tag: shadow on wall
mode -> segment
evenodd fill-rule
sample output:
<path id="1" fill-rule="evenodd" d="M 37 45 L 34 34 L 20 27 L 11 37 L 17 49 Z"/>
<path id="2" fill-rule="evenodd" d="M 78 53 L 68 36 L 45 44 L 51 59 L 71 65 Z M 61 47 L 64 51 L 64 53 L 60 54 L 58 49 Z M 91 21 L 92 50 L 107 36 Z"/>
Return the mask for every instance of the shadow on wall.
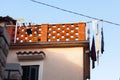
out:
<path id="1" fill-rule="evenodd" d="M 19 62 L 17 58 L 16 52 L 21 51 L 44 51 L 45 55 L 46 53 L 46 58 L 44 59 L 43 72 L 43 80 L 83 80 L 83 48 L 77 47 L 73 48 L 51 48 L 35 49 L 23 49 L 15 50 L 11 50 L 9 56 L 8 54 L 8 58 L 7 61 L 10 62 L 18 63 Z"/>
<path id="2" fill-rule="evenodd" d="M 82 48 L 49 48 L 51 49 L 46 49 L 44 50 L 47 56 L 44 62 L 44 68 L 43 73 L 44 71 L 43 76 L 43 80 L 83 80 L 83 55 Z"/>

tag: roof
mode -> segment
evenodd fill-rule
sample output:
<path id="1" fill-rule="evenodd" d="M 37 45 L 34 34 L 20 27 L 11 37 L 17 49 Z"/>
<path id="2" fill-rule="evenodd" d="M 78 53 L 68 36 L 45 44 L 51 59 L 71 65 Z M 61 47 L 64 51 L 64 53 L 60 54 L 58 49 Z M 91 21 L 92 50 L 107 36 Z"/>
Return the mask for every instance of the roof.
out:
<path id="1" fill-rule="evenodd" d="M 15 25 L 16 24 L 16 20 L 11 17 L 7 16 L 4 17 L 0 16 L 0 24 L 2 22 L 6 22 L 8 26 L 9 25 L 14 24 Z"/>

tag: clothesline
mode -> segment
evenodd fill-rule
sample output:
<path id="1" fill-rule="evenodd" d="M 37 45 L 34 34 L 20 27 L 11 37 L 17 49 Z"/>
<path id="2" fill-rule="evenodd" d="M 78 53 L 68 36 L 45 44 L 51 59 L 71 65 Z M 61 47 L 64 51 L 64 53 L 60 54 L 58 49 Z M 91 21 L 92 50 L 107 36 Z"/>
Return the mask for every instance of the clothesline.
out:
<path id="1" fill-rule="evenodd" d="M 72 11 L 62 8 L 48 4 L 43 2 L 34 0 L 29 0 L 31 1 L 35 3 L 36 3 L 47 6 L 53 8 L 66 12 L 70 13 L 81 16 L 91 19 L 96 20 L 101 20 L 101 19 L 95 17 L 93 17 L 83 14 Z M 116 23 L 111 21 L 105 20 L 102 19 L 103 23 L 104 22 L 115 25 L 120 26 L 120 24 Z"/>

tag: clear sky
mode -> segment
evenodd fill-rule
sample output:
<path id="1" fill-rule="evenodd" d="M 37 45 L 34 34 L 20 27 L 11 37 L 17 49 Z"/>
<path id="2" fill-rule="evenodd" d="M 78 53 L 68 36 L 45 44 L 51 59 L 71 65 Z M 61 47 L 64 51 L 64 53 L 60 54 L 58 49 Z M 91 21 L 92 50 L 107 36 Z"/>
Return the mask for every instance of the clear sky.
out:
<path id="1" fill-rule="evenodd" d="M 72 14 L 51 8 L 46 6 L 31 2 L 30 0 L 1 0 L 0 3 L 0 16 L 4 16 L 8 15 L 16 19 L 19 18 L 23 18 L 26 20 L 23 22 L 34 22 L 39 24 L 46 23 L 65 23 L 87 21 L 92 21 L 92 19 L 88 19 L 88 18 Z M 100 57 L 100 63 L 95 69 L 91 69 L 91 80 L 119 80 L 120 76 L 120 50 L 119 52 L 120 46 L 120 26 L 118 26 L 110 24 L 103 22 L 104 33 L 105 43 L 105 50 L 104 54 Z M 63 8 L 69 10 L 83 14 L 102 19 L 114 22 L 120 24 L 120 0 L 38 0 L 49 4 Z"/>

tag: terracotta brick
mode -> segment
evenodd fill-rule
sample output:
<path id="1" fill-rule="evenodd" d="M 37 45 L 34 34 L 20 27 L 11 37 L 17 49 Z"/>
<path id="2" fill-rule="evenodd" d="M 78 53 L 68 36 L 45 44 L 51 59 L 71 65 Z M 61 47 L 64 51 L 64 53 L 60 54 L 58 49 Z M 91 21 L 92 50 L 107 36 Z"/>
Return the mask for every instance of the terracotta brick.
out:
<path id="1" fill-rule="evenodd" d="M 13 25 L 9 26 L 6 27 L 6 28 L 10 37 L 10 40 L 12 44 L 14 41 L 15 30 L 15 26 Z"/>
<path id="2" fill-rule="evenodd" d="M 76 23 L 72 24 L 48 24 L 36 25 L 32 25 L 28 27 L 22 26 L 17 30 L 17 36 L 18 38 L 16 42 L 18 43 L 21 42 L 45 42 L 50 41 L 48 42 L 64 41 L 71 41 L 82 40 L 86 40 L 85 28 L 86 24 L 87 23 Z M 15 26 L 16 25 L 12 26 L 13 25 L 9 26 L 8 25 L 7 30 L 10 36 L 11 40 L 11 42 L 14 42 Z M 28 29 L 31 29 L 32 30 L 32 34 L 30 34 L 30 35 L 26 33 L 27 28 Z"/>
<path id="3" fill-rule="evenodd" d="M 86 33 L 85 35 L 86 30 L 85 32 L 86 23 L 80 23 L 78 24 L 79 28 L 78 32 L 79 34 L 79 38 L 78 36 L 79 40 L 86 40 Z"/>
<path id="4" fill-rule="evenodd" d="M 41 35 L 41 42 L 47 42 L 47 34 L 48 24 L 42 24 L 41 27 L 42 28 Z"/>

